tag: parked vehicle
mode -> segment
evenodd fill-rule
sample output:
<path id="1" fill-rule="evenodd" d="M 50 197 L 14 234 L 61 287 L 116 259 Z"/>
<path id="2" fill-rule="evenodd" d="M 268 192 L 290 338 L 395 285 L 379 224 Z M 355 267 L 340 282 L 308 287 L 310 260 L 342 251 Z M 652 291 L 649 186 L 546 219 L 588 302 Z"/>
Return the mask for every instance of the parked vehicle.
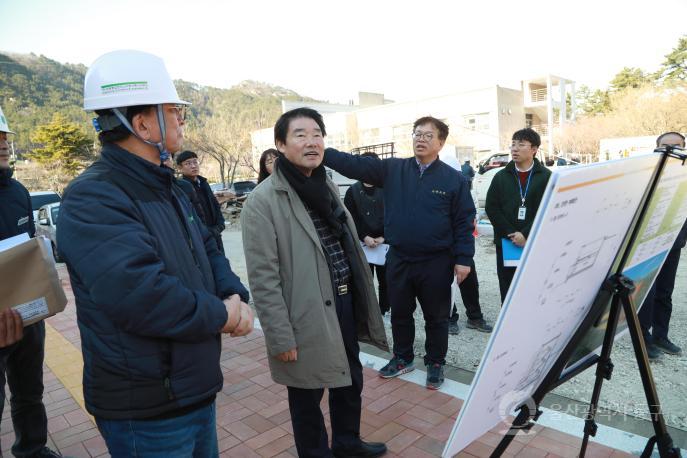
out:
<path id="1" fill-rule="evenodd" d="M 60 202 L 45 204 L 37 210 L 36 229 L 36 236 L 43 236 L 50 240 L 54 257 L 57 262 L 61 261 L 58 254 L 56 237 L 57 221 L 60 208 Z"/>
<path id="2" fill-rule="evenodd" d="M 510 159 L 510 153 L 497 153 L 492 155 L 480 162 L 478 166 L 478 174 L 483 174 L 488 171 L 494 169 L 498 168 L 503 167 L 509 163 Z"/>
<path id="3" fill-rule="evenodd" d="M 476 208 L 484 208 L 486 199 L 487 192 L 494 176 L 502 168 L 500 167 L 496 168 L 493 168 L 487 171 L 482 174 L 477 174 L 473 179 L 473 191 L 476 197 Z"/>
<path id="4" fill-rule="evenodd" d="M 249 195 L 257 185 L 257 183 L 253 181 L 237 181 L 232 183 L 228 190 L 236 196 L 236 198 L 240 198 Z"/>
<path id="5" fill-rule="evenodd" d="M 32 205 L 34 222 L 37 226 L 38 213 L 38 209 L 45 205 L 53 203 L 61 202 L 61 195 L 54 191 L 40 191 L 30 193 L 30 196 Z"/>
<path id="6" fill-rule="evenodd" d="M 208 185 L 210 186 L 210 187 L 213 192 L 213 193 L 224 190 L 225 188 L 224 184 L 222 183 L 213 183 Z"/>

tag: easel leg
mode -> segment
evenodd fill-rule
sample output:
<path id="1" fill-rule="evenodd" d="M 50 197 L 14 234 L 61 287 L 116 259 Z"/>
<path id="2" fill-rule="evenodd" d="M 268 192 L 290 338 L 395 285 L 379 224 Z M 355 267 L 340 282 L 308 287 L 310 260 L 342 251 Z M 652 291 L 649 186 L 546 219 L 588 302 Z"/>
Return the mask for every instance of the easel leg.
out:
<path id="1" fill-rule="evenodd" d="M 596 370 L 596 377 L 588 413 L 585 418 L 584 434 L 579 456 L 583 458 L 585 455 L 590 436 L 596 436 L 597 425 L 594 419 L 597 411 L 603 380 L 604 379 L 610 380 L 613 368 L 610 357 L 620 313 L 620 301 L 618 295 L 614 294 L 612 300 L 605 334 L 601 353 Z M 617 289 L 617 285 L 613 285 L 614 290 Z M 617 282 L 617 279 L 612 280 Z"/>
<path id="2" fill-rule="evenodd" d="M 536 412 L 531 412 L 528 406 L 526 405 L 521 406 L 518 414 L 515 418 L 508 432 L 499 443 L 495 450 L 491 453 L 490 458 L 500 458 L 502 455 L 513 440 L 516 434 L 520 431 L 528 431 L 534 424 L 531 419 L 535 421 L 542 412 L 537 408 Z"/>
<path id="3" fill-rule="evenodd" d="M 681 457 L 680 449 L 674 447 L 672 439 L 668 433 L 666 427 L 648 358 L 645 343 L 640 330 L 640 326 L 635 307 L 630 297 L 630 291 L 621 291 L 621 298 L 634 350 L 651 417 L 655 432 L 655 436 L 651 438 L 641 457 L 649 457 L 653 449 L 653 443 L 657 444 L 659 453 L 662 458 Z"/>

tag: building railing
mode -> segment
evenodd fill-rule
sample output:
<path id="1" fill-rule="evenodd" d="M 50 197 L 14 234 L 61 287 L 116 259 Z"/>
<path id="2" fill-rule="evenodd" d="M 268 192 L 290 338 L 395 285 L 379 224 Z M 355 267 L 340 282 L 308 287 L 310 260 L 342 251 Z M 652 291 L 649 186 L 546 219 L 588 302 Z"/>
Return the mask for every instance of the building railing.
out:
<path id="1" fill-rule="evenodd" d="M 547 136 L 548 134 L 548 124 L 534 124 L 530 127 L 542 136 Z"/>
<path id="2" fill-rule="evenodd" d="M 547 88 L 541 88 L 539 89 L 531 89 L 530 92 L 530 99 L 532 103 L 539 102 L 545 102 L 547 99 Z"/>

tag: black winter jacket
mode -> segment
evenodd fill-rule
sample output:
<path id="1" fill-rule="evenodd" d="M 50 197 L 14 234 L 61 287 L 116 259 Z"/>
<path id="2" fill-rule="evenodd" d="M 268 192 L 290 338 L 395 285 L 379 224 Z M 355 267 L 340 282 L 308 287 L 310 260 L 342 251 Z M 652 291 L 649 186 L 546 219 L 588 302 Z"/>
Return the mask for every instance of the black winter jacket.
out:
<path id="1" fill-rule="evenodd" d="M 170 413 L 211 400 L 222 387 L 223 378 L 219 363 L 221 345 L 220 330 L 228 318 L 222 299 L 237 292 L 247 302 L 248 293 L 205 227 L 200 223 L 184 193 L 175 185 L 172 170 L 150 163 L 114 145 L 105 145 L 99 159 L 69 185 L 63 198 L 57 236 L 59 249 L 67 265 L 75 298 L 84 362 L 84 394 L 87 410 L 95 416 L 107 419 L 143 419 Z"/>
<path id="2" fill-rule="evenodd" d="M 0 240 L 15 236 L 24 233 L 28 233 L 32 238 L 35 234 L 35 229 L 30 195 L 26 188 L 19 182 L 12 178 L 13 173 L 13 169 L 0 169 Z"/>
<path id="3" fill-rule="evenodd" d="M 362 182 L 356 182 L 347 190 L 344 199 L 344 203 L 353 218 L 360 241 L 364 241 L 365 237 L 369 236 L 373 238 L 384 236 L 384 205 L 383 190 L 375 187 L 371 188 L 365 188 Z"/>
<path id="4" fill-rule="evenodd" d="M 539 160 L 534 159 L 531 178 L 525 201 L 526 210 L 524 221 L 518 219 L 518 213 L 521 203 L 520 188 L 518 184 L 519 180 L 513 161 L 509 162 L 503 169 L 497 172 L 493 178 L 487 193 L 485 210 L 494 229 L 494 243 L 500 246 L 502 238 L 506 238 L 509 233 L 520 232 L 527 238 L 548 182 L 551 171 L 541 164 Z"/>

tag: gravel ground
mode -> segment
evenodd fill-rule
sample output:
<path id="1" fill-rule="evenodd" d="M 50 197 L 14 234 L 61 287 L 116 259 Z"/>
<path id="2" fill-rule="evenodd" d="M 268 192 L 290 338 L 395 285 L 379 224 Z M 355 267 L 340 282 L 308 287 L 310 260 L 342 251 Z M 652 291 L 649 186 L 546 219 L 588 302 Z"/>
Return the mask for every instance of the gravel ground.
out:
<path id="1" fill-rule="evenodd" d="M 612 358 L 615 367 L 611 381 L 604 381 L 600 404 L 620 413 L 648 419 L 646 402 L 629 335 L 625 335 L 617 341 L 613 349 Z M 651 367 L 667 424 L 687 431 L 687 351 L 681 356 L 663 355 L 659 361 L 652 363 Z M 477 238 L 475 261 L 480 285 L 480 300 L 485 319 L 493 325 L 500 310 L 500 302 L 495 260 L 495 250 L 490 240 Z M 449 338 L 448 364 L 474 373 L 480 362 L 490 335 L 465 328 L 466 316 L 458 297 L 458 308 L 460 315 L 460 333 Z M 673 297 L 674 308 L 671 323 L 670 337 L 673 342 L 687 350 L 687 254 L 687 250 L 683 250 Z M 573 399 L 587 402 L 591 397 L 594 381 L 594 370 L 588 370 L 554 390 L 554 393 Z M 232 223 L 222 235 L 234 270 L 245 280 L 246 278 L 239 225 Z M 416 328 L 415 351 L 420 358 L 424 353 L 424 343 L 425 337 L 422 317 L 418 307 L 416 314 Z M 391 341 L 391 329 L 387 322 L 387 335 Z"/>

